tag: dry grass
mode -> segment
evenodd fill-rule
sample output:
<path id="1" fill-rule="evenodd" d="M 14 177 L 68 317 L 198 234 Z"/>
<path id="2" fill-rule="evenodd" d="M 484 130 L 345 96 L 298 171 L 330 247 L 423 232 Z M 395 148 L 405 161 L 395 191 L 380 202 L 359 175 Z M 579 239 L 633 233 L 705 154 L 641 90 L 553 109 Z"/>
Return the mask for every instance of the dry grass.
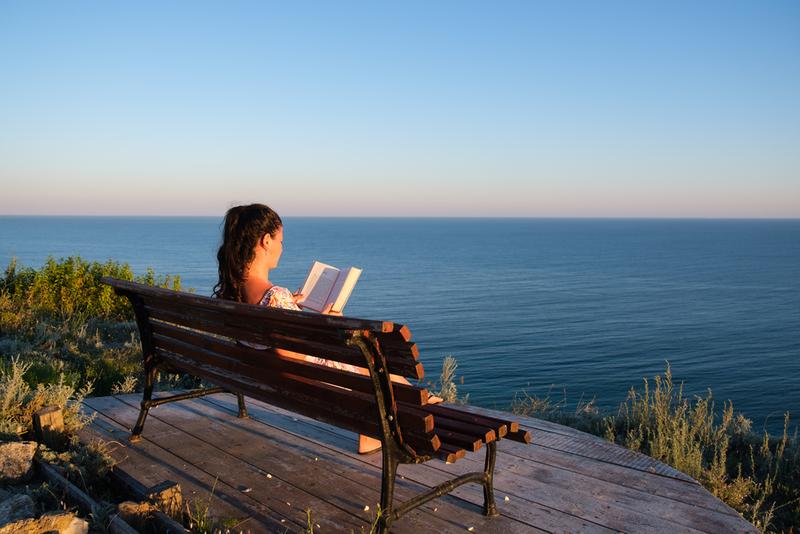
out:
<path id="1" fill-rule="evenodd" d="M 522 393 L 512 404 L 512 412 L 549 420 L 587 431 L 633 450 L 646 454 L 691 476 L 703 484 L 705 488 L 736 510 L 763 532 L 792 532 L 800 522 L 800 449 L 796 429 L 792 436 L 789 432 L 790 419 L 786 414 L 783 436 L 757 435 L 751 431 L 751 422 L 742 415 L 735 413 L 732 404 L 728 403 L 719 412 L 710 391 L 705 397 L 686 398 L 681 385 L 675 384 L 668 365 L 665 373 L 651 380 L 645 379 L 641 390 L 631 389 L 616 415 L 603 415 L 591 403 L 581 404 L 576 412 L 566 410 L 566 399 L 555 404 L 547 397 L 542 399 Z"/>

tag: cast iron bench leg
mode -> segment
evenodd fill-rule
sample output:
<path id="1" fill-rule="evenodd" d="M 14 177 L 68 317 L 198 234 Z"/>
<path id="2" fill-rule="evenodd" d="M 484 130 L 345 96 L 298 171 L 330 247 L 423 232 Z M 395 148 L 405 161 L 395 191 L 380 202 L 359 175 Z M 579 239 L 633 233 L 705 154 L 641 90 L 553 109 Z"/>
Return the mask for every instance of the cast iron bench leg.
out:
<path id="1" fill-rule="evenodd" d="M 248 418 L 248 415 L 245 403 L 244 396 L 241 394 L 237 394 L 238 408 L 239 412 L 238 413 L 238 418 Z"/>
<path id="2" fill-rule="evenodd" d="M 483 485 L 484 489 L 484 502 L 483 513 L 487 516 L 495 516 L 499 515 L 495 503 L 493 489 L 493 474 L 496 456 L 496 442 L 492 441 L 486 444 L 486 454 Z"/>
<path id="3" fill-rule="evenodd" d="M 378 527 L 378 533 L 381 534 L 388 532 L 393 519 L 393 493 L 398 463 L 391 452 L 388 447 L 384 445 L 383 450 L 383 470 L 381 492 L 380 516 Z"/>
<path id="4" fill-rule="evenodd" d="M 140 441 L 143 427 L 151 404 L 154 381 L 156 370 L 155 365 L 153 367 L 147 370 L 145 376 L 145 384 L 140 411 L 137 421 L 134 427 L 130 438 L 130 442 L 136 442 Z"/>

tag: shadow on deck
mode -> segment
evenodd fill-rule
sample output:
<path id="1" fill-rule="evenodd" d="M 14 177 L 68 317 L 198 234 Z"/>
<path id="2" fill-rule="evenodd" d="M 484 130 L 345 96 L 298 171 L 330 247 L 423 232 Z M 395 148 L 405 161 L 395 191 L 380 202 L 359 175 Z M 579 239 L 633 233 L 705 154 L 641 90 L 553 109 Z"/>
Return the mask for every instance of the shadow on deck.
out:
<path id="1" fill-rule="evenodd" d="M 210 502 L 212 515 L 239 520 L 233 532 L 303 532 L 306 527 L 306 509 L 310 509 L 315 532 L 367 532 L 380 496 L 381 454 L 361 456 L 355 453 L 355 434 L 248 398 L 249 419 L 238 419 L 235 396 L 221 394 L 152 408 L 140 443 L 128 444 L 129 431 L 137 417 L 140 394 L 86 399 L 86 412 L 97 412 L 96 420 L 82 432 L 82 441 L 109 440 L 119 468 L 148 487 L 170 479 L 181 484 L 185 499 Z M 687 476 L 649 458 L 567 427 L 525 417 L 517 419 L 533 433 L 533 444 L 527 446 L 506 440 L 499 441 L 495 478 L 495 495 L 501 516 L 489 519 L 481 515 L 482 487 L 468 484 L 407 514 L 393 524 L 392 532 L 421 534 L 429 532 L 672 532 L 758 532 L 749 523 Z M 483 469 L 483 450 L 449 465 L 435 459 L 423 465 L 400 465 L 395 500 L 404 500 L 461 473 Z M 472 412 L 497 413 L 471 407 Z"/>

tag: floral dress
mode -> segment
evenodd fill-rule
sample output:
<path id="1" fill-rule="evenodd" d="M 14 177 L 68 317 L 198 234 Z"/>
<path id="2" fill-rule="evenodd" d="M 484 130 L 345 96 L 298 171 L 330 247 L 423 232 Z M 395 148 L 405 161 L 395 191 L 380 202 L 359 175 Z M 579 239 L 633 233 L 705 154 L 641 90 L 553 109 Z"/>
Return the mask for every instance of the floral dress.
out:
<path id="1" fill-rule="evenodd" d="M 286 288 L 275 285 L 265 292 L 258 305 L 264 306 L 297 311 L 301 311 L 301 309 L 295 302 L 291 292 Z M 305 355 L 305 361 L 355 373 L 359 373 L 358 367 L 352 365 L 309 355 Z"/>

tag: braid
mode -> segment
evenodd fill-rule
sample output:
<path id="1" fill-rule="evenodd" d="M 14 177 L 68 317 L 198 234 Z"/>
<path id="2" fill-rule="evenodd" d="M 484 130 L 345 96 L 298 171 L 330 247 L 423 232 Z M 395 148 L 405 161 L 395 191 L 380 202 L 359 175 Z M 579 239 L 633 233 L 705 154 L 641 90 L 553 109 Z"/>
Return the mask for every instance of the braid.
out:
<path id="1" fill-rule="evenodd" d="M 282 226 L 282 222 L 278 214 L 262 203 L 242 206 L 236 206 L 229 209 L 225 216 L 222 243 L 217 252 L 219 278 L 213 292 L 214 297 L 241 302 L 244 300 L 242 291 L 245 273 L 248 267 L 255 257 L 255 247 L 259 240 L 266 234 L 273 236 Z"/>

